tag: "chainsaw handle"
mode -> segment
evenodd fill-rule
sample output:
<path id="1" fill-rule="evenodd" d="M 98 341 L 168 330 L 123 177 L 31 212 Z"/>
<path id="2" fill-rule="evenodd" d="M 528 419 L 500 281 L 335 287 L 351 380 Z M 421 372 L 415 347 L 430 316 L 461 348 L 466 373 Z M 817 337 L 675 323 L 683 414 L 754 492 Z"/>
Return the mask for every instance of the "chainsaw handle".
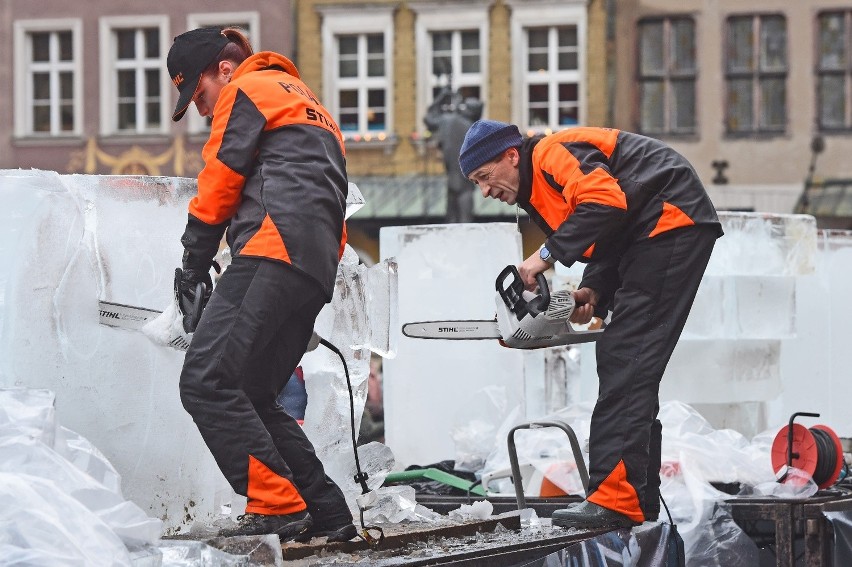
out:
<path id="1" fill-rule="evenodd" d="M 534 316 L 547 310 L 550 302 L 550 293 L 544 273 L 538 273 L 535 278 L 541 292 L 536 297 L 527 302 L 522 298 L 525 287 L 524 283 L 516 266 L 510 264 L 499 273 L 496 282 L 496 289 L 506 305 L 521 319 L 527 313 Z M 507 288 L 506 282 L 510 275 L 512 279 Z"/>
<path id="2" fill-rule="evenodd" d="M 205 282 L 198 282 L 196 286 L 195 295 L 195 300 L 193 304 L 192 320 L 193 324 L 193 331 L 200 320 L 205 304 L 203 300 L 206 292 L 206 286 Z"/>
<path id="3" fill-rule="evenodd" d="M 536 279 L 539 289 L 539 295 L 529 302 L 529 311 L 535 315 L 546 311 L 550 302 L 550 293 L 546 278 L 542 272 L 536 274 Z"/>

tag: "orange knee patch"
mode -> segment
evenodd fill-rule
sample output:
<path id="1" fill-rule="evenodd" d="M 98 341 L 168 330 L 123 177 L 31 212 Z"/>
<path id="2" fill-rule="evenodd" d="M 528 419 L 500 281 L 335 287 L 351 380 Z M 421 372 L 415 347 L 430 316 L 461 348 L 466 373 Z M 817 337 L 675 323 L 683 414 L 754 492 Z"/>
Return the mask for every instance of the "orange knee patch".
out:
<path id="1" fill-rule="evenodd" d="M 251 513 L 269 515 L 284 515 L 306 510 L 306 505 L 298 491 L 291 481 L 277 474 L 260 461 L 249 454 L 247 498 L 246 512 Z"/>

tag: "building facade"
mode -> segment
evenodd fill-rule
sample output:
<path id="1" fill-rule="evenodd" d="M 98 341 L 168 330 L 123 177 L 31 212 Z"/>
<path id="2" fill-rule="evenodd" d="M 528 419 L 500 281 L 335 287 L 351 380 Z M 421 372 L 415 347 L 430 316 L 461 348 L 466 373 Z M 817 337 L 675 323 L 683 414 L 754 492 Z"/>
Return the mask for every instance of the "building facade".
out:
<path id="1" fill-rule="evenodd" d="M 191 110 L 180 124 L 170 121 L 177 95 L 166 69 L 166 57 L 173 37 L 191 28 L 209 25 L 235 25 L 246 31 L 256 49 L 275 50 L 289 55 L 293 50 L 292 8 L 288 0 L 257 0 L 245 9 L 199 0 L 154 5 L 124 0 L 111 0 L 14 2 L 6 0 L 0 3 L 0 47 L 0 78 L 4 87 L 0 89 L 0 168 L 34 168 L 69 173 L 165 175 L 195 177 L 202 165 L 200 152 L 209 130 L 209 123 Z"/>
<path id="2" fill-rule="evenodd" d="M 719 209 L 815 213 L 822 226 L 852 228 L 852 162 L 847 159 L 852 143 L 852 4 L 838 0 L 756 0 L 745 6 L 735 0 L 430 0 L 337 0 L 255 1 L 241 11 L 199 0 L 150 9 L 125 0 L 85 2 L 85 10 L 57 0 L 1 3 L 0 98 L 0 168 L 38 168 L 70 173 L 196 176 L 202 165 L 200 155 L 209 125 L 192 110 L 180 124 L 169 120 L 175 94 L 164 65 L 172 36 L 201 25 L 237 25 L 245 29 L 257 49 L 278 51 L 294 59 L 304 79 L 335 115 L 346 137 L 348 171 L 368 203 L 351 221 L 351 242 L 376 258 L 378 228 L 394 224 L 442 222 L 446 212 L 446 181 L 443 161 L 423 118 L 444 91 L 482 102 L 484 117 L 517 123 L 525 133 L 548 132 L 575 125 L 612 126 L 661 138 L 684 154 L 695 166 Z M 516 220 L 519 211 L 496 201 L 474 198 L 474 220 Z M 520 223 L 527 251 L 538 245 L 544 236 L 528 222 Z"/>
<path id="3" fill-rule="evenodd" d="M 517 123 L 525 133 L 548 132 L 575 125 L 605 125 L 609 106 L 607 84 L 608 53 L 607 20 L 604 0 L 481 0 L 454 1 L 378 0 L 371 2 L 341 0 L 301 0 L 296 3 L 297 55 L 303 79 L 320 93 L 326 105 L 337 118 L 346 137 L 348 172 L 363 192 L 368 205 L 352 219 L 350 236 L 374 242 L 381 225 L 442 221 L 445 213 L 445 169 L 423 119 L 431 105 L 444 89 L 458 94 L 459 100 L 476 99 L 483 103 L 483 117 Z M 517 210 L 501 203 L 476 197 L 473 210 L 477 220 L 516 220 Z M 526 249 L 539 245 L 544 236 L 528 223 L 521 223 Z"/>
<path id="4" fill-rule="evenodd" d="M 719 208 L 787 213 L 796 211 L 814 214 L 822 227 L 852 228 L 852 177 L 852 64 L 852 3 L 840 0 L 755 0 L 746 4 L 735 0 L 621 0 L 611 3 L 609 14 L 615 23 L 613 125 L 663 139 L 681 152 L 694 164 Z M 808 183 L 810 197 L 802 202 L 804 184 Z"/>

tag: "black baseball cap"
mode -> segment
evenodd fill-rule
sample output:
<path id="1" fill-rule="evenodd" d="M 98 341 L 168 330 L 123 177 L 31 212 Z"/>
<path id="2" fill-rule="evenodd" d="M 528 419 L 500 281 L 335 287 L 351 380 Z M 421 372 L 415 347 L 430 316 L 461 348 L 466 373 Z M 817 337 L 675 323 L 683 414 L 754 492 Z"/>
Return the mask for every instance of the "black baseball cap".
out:
<path id="1" fill-rule="evenodd" d="M 167 66 L 172 81 L 179 91 L 178 101 L 171 119 L 176 122 L 183 117 L 197 90 L 201 75 L 205 68 L 214 60 L 229 42 L 228 38 L 222 34 L 222 28 L 214 27 L 208 27 L 191 30 L 176 36 L 167 56 Z"/>

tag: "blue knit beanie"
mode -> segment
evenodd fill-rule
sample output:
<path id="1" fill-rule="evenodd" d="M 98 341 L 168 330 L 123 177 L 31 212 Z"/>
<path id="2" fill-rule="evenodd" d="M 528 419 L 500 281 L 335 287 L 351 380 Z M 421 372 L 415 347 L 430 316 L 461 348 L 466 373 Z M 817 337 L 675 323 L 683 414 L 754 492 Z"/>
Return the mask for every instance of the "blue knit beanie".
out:
<path id="1" fill-rule="evenodd" d="M 466 134 L 460 151 L 459 164 L 462 172 L 467 178 L 475 170 L 484 164 L 496 158 L 504 151 L 512 147 L 517 147 L 521 146 L 523 139 L 521 134 L 516 125 L 492 120 L 477 120 L 469 129 Z"/>

